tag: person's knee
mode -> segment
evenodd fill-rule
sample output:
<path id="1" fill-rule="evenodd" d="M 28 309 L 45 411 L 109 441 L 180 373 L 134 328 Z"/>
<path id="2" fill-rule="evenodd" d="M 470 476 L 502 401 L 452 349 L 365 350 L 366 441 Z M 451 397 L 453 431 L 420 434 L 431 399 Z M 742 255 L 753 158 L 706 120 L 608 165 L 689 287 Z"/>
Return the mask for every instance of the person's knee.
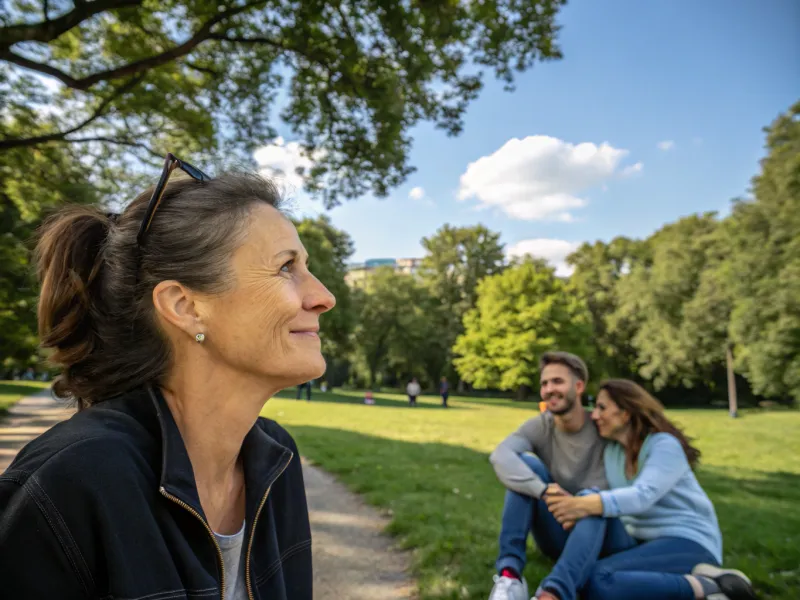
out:
<path id="1" fill-rule="evenodd" d="M 521 454 L 520 457 L 527 466 L 541 479 L 546 482 L 551 482 L 551 477 L 549 471 L 542 461 L 538 457 L 528 454 Z"/>

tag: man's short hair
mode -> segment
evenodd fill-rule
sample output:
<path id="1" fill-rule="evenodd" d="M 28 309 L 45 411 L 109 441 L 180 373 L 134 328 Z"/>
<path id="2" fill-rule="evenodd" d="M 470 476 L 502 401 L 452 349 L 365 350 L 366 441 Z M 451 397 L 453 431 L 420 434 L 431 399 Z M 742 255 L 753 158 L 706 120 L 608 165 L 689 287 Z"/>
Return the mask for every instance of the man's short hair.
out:
<path id="1" fill-rule="evenodd" d="M 579 357 L 571 353 L 560 351 L 549 351 L 542 354 L 539 363 L 540 373 L 547 365 L 554 364 L 560 364 L 566 366 L 574 376 L 577 379 L 587 383 L 589 375 L 588 369 L 584 361 Z"/>

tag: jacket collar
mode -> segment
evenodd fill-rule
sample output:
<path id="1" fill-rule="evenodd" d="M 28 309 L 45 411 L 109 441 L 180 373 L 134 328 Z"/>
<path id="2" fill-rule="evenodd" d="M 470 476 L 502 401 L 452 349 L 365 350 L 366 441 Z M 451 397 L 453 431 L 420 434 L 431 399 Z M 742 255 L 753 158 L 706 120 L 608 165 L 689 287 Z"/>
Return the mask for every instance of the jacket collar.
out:
<path id="1" fill-rule="evenodd" d="M 162 448 L 162 457 L 160 484 L 161 489 L 186 504 L 207 520 L 202 508 L 190 459 L 176 422 L 162 393 L 156 386 L 148 385 L 147 390 L 156 411 L 161 430 Z M 274 482 L 283 472 L 293 458 L 293 452 L 270 437 L 256 422 L 244 439 L 241 449 L 244 469 L 246 500 L 246 521 L 252 524 L 263 500 Z"/>

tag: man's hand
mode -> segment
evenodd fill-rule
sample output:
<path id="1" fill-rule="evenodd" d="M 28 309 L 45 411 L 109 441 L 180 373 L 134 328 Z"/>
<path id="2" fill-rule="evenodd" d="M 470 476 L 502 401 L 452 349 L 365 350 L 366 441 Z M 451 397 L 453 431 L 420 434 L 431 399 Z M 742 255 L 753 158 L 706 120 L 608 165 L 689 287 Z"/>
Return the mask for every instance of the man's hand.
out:
<path id="1" fill-rule="evenodd" d="M 576 497 L 566 496 L 560 496 L 544 497 L 550 511 L 559 523 L 566 528 L 566 524 L 573 523 L 579 519 L 594 515 L 602 515 L 602 503 L 599 494 L 590 494 L 583 496 Z"/>
<path id="2" fill-rule="evenodd" d="M 557 497 L 571 497 L 572 495 L 556 483 L 549 484 L 542 494 L 542 499 L 549 505 L 552 500 Z M 574 521 L 565 521 L 567 522 L 561 523 L 562 527 L 567 531 L 571 530 L 574 526 Z"/>
<path id="3" fill-rule="evenodd" d="M 546 488 L 542 495 L 542 499 L 548 502 L 548 498 L 559 496 L 571 496 L 571 494 L 565 490 L 559 485 L 556 483 L 550 483 Z"/>

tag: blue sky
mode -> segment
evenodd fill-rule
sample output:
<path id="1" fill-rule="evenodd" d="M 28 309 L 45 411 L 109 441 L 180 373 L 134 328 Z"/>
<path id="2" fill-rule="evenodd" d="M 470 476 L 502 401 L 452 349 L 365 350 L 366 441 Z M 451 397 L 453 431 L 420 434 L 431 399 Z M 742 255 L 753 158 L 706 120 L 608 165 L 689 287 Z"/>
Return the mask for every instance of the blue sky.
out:
<path id="1" fill-rule="evenodd" d="M 574 0 L 560 13 L 562 60 L 538 65 L 518 78 L 516 92 L 506 93 L 499 82 L 489 79 L 479 99 L 468 108 L 463 135 L 451 139 L 427 124 L 415 128 L 411 163 L 419 169 L 386 199 L 361 198 L 328 212 L 336 226 L 349 232 L 356 244 L 355 259 L 422 256 L 421 237 L 433 234 L 442 224 L 467 225 L 481 223 L 502 234 L 502 241 L 517 251 L 531 250 L 558 264 L 573 246 L 583 241 L 608 240 L 618 235 L 641 237 L 684 215 L 709 210 L 727 212 L 731 198 L 745 194 L 763 153 L 763 128 L 800 97 L 800 4 L 794 0 L 712 0 L 706 1 Z M 412 188 L 424 189 L 423 198 L 409 198 Z M 512 137 L 523 141 L 499 151 Z M 297 193 L 299 207 L 310 205 Z M 466 176 L 469 165 L 483 158 Z"/>

